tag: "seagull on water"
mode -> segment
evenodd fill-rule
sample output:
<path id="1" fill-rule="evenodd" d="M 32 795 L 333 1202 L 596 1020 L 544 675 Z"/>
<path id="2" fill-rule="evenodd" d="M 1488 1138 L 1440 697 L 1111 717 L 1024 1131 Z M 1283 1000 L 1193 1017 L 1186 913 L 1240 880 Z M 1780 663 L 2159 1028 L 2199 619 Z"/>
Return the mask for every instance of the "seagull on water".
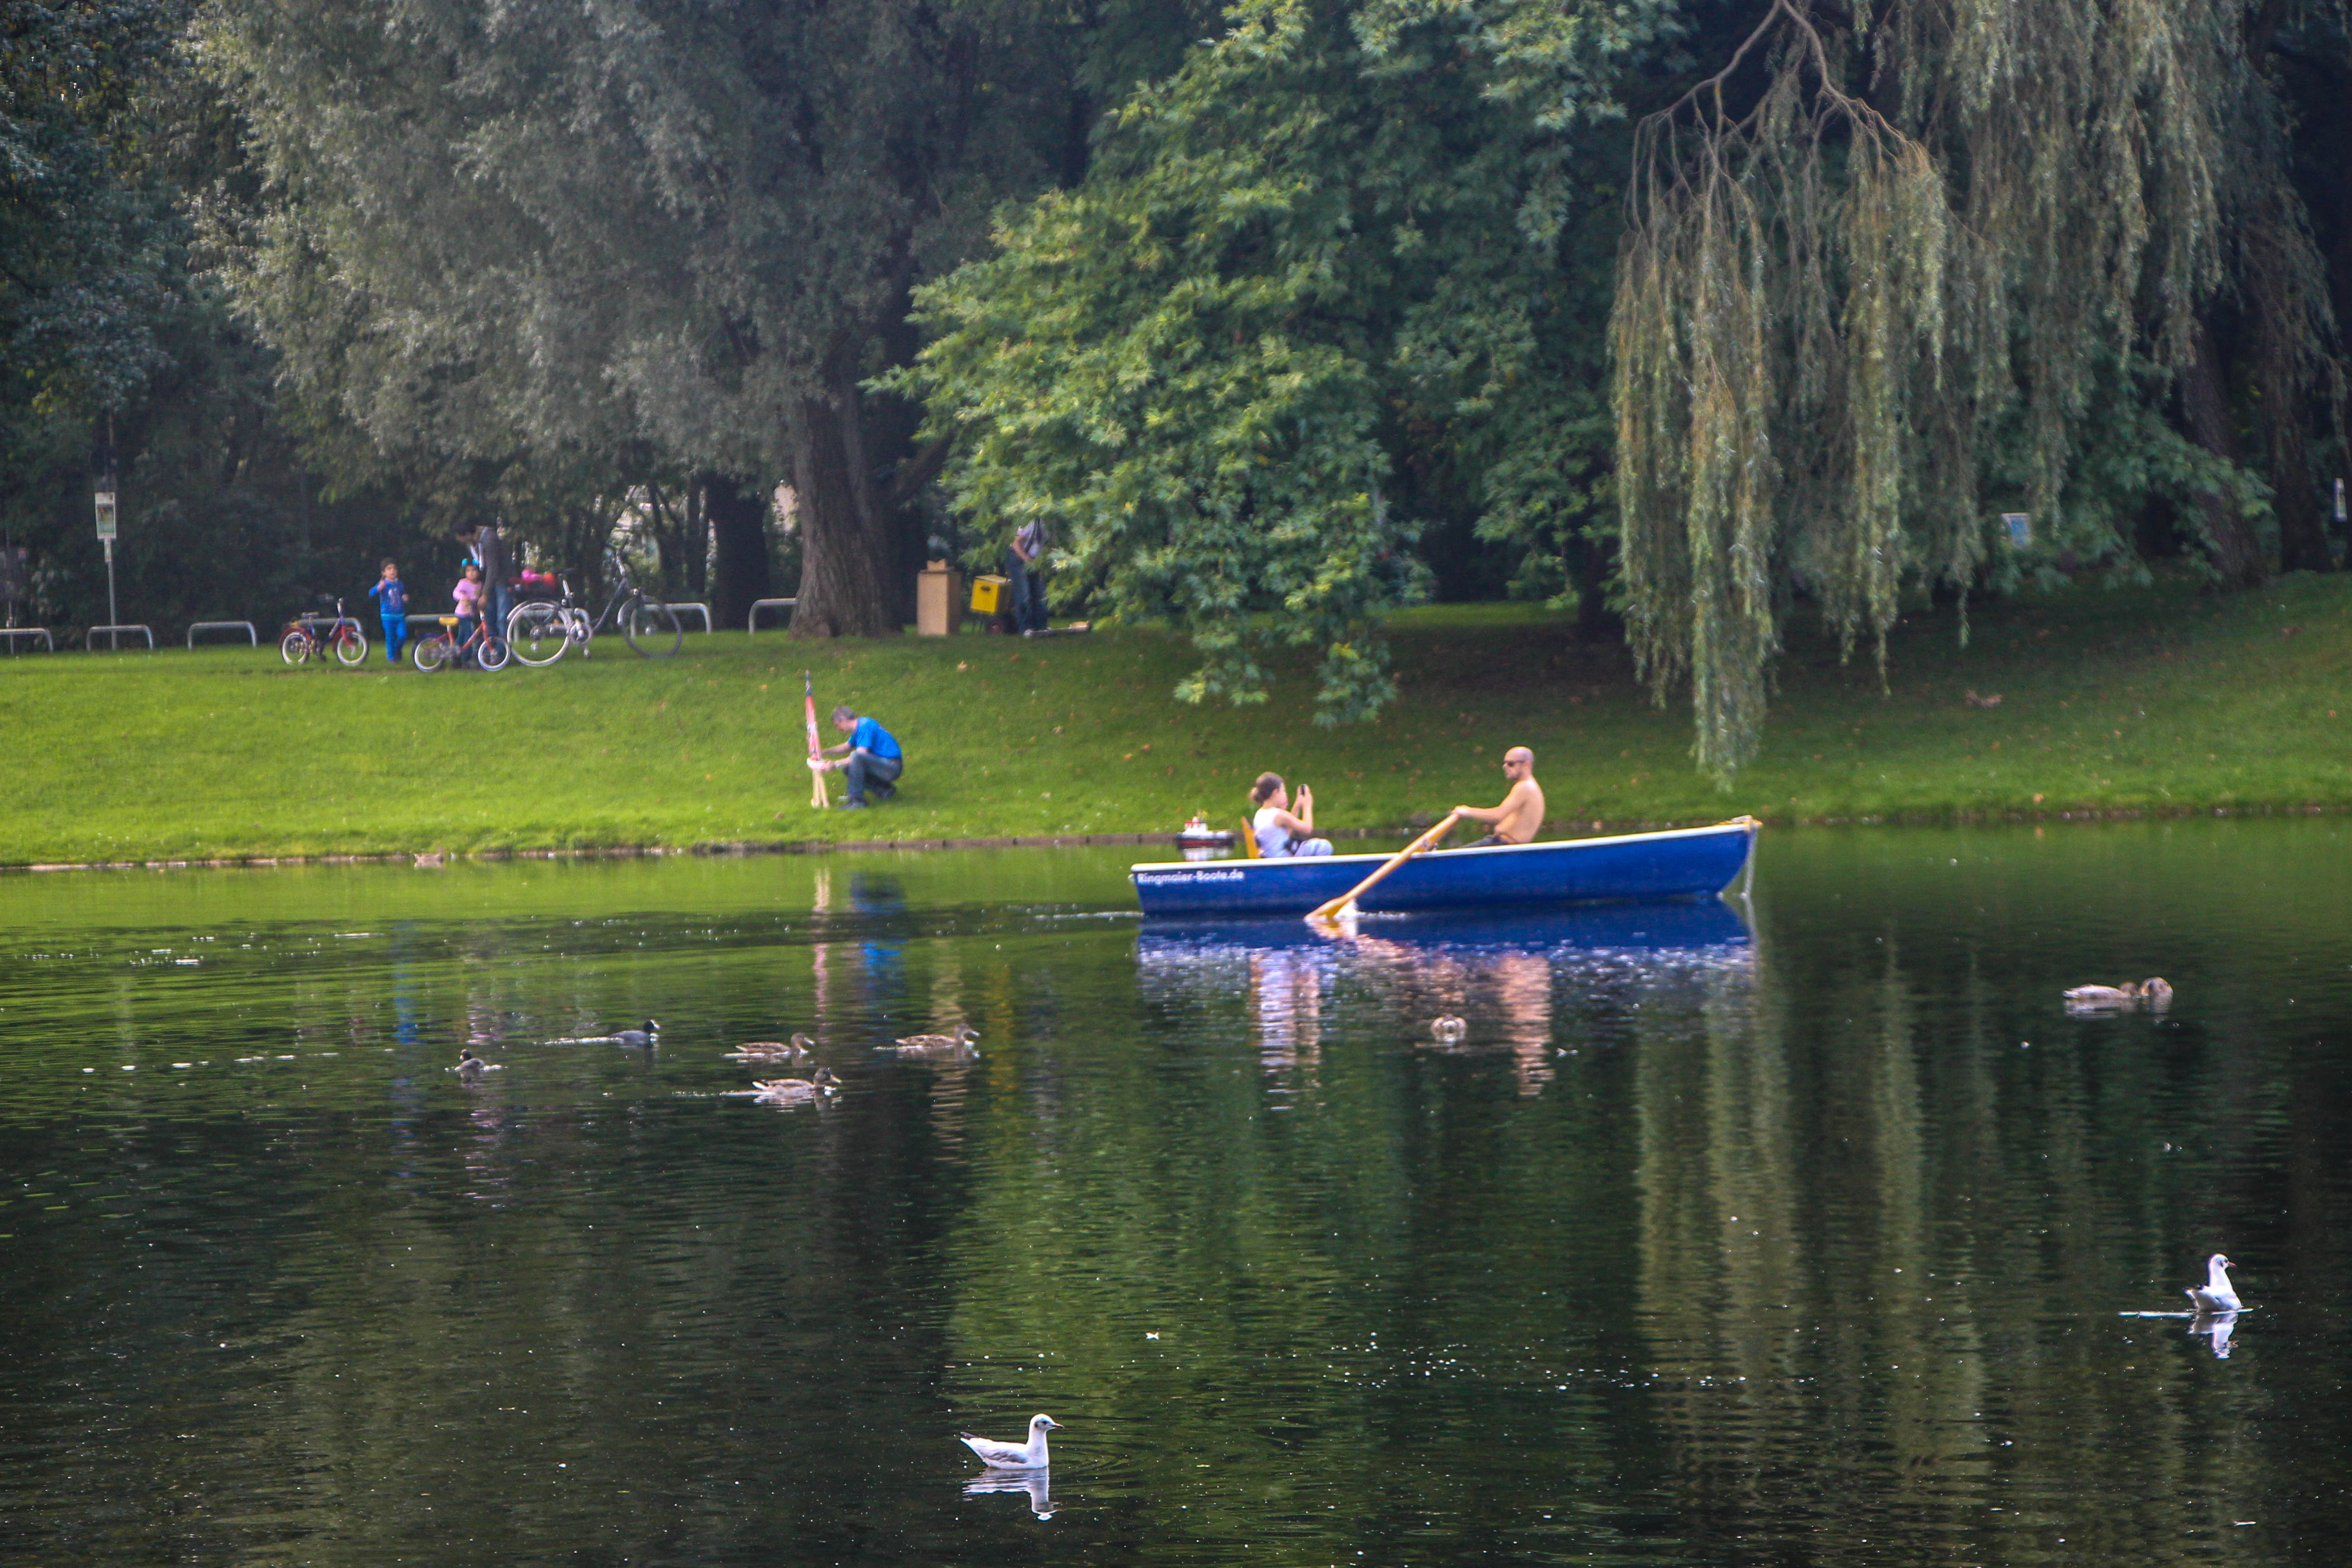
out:
<path id="1" fill-rule="evenodd" d="M 2242 1302 L 2233 1289 L 2228 1275 L 2231 1261 L 2224 1255 L 2217 1252 L 2210 1257 L 2208 1283 L 2202 1288 L 2188 1288 L 2184 1291 L 2200 1313 L 2231 1313 L 2241 1310 Z"/>
<path id="2" fill-rule="evenodd" d="M 1045 1469 L 1049 1464 L 1047 1432 L 1061 1426 L 1042 1412 L 1033 1417 L 1029 1425 L 1029 1439 L 1024 1446 L 982 1438 L 967 1433 L 958 1435 L 963 1443 L 988 1467 L 1003 1469 Z"/>

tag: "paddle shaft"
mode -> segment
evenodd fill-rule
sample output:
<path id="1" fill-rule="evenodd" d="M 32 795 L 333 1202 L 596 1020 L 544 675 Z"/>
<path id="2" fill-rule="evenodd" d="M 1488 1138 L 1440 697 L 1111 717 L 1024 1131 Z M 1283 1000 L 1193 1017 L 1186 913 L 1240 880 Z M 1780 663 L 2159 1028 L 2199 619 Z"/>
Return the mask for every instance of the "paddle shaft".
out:
<path id="1" fill-rule="evenodd" d="M 1306 918 L 1311 922 L 1331 919 L 1399 868 L 1409 858 L 1444 837 L 1459 820 L 1458 813 L 1449 813 L 1444 819 L 1404 847 L 1349 892 L 1318 907 Z"/>
<path id="2" fill-rule="evenodd" d="M 812 806 L 825 810 L 829 805 L 824 770 L 815 764 L 822 761 L 820 738 L 814 700 L 811 671 L 803 670 L 806 741 L 811 763 L 812 789 Z"/>

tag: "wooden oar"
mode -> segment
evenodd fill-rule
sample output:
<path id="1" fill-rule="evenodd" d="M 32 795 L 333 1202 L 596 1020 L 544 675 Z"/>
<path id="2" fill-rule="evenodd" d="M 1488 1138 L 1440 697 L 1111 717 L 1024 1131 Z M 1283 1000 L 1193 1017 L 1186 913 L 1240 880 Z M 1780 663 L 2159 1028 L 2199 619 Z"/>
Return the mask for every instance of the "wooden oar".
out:
<path id="1" fill-rule="evenodd" d="M 1406 859 L 1444 837 L 1458 821 L 1458 813 L 1449 813 L 1443 820 L 1409 844 L 1349 892 L 1319 906 L 1306 917 L 1309 923 L 1318 924 L 1334 920 L 1339 913 L 1404 863 Z"/>

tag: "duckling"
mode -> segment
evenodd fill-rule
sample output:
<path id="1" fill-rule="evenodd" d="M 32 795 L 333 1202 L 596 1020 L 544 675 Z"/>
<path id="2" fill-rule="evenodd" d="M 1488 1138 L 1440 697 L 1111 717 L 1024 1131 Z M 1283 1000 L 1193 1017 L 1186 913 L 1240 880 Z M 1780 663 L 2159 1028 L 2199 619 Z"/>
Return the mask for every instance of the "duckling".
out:
<path id="1" fill-rule="evenodd" d="M 2231 1261 L 2218 1251 L 2209 1258 L 2209 1279 L 2203 1288 L 2187 1288 L 2184 1291 L 2200 1313 L 2236 1312 L 2242 1306 L 2227 1274 Z"/>
<path id="2" fill-rule="evenodd" d="M 1429 1027 L 1433 1039 L 1443 1043 L 1457 1043 L 1465 1037 L 1467 1030 L 1466 1021 L 1458 1016 L 1444 1015 L 1433 1019 Z"/>
<path id="3" fill-rule="evenodd" d="M 608 1037 L 612 1043 L 633 1047 L 643 1047 L 656 1044 L 659 1028 L 657 1022 L 649 1018 L 642 1029 L 626 1029 L 616 1032 Z"/>
<path id="4" fill-rule="evenodd" d="M 783 1079 L 753 1081 L 757 1098 L 762 1103 L 806 1103 L 838 1092 L 834 1076 L 827 1068 L 818 1067 L 811 1079 Z"/>
<path id="5" fill-rule="evenodd" d="M 479 1058 L 468 1047 L 461 1048 L 460 1057 L 457 1064 L 450 1069 L 457 1074 L 465 1083 L 478 1082 L 488 1070 L 502 1070 L 498 1064 L 489 1064 Z"/>
<path id="6" fill-rule="evenodd" d="M 979 1055 L 971 1043 L 981 1037 L 967 1024 L 960 1023 L 951 1036 L 920 1035 L 899 1038 L 894 1044 L 895 1052 L 902 1058 L 958 1057 Z"/>
<path id="7" fill-rule="evenodd" d="M 728 1055 L 727 1059 L 745 1061 L 798 1060 L 807 1059 L 812 1054 L 815 1042 L 804 1033 L 794 1033 L 789 1043 L 767 1041 L 747 1043 Z"/>

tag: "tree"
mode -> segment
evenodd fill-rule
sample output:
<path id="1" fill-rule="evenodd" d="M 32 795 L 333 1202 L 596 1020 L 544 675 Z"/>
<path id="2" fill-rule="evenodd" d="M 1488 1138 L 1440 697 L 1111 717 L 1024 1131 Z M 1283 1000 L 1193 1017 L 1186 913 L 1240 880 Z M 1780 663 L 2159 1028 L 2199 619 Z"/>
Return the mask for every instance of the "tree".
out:
<path id="1" fill-rule="evenodd" d="M 1044 196 L 999 226 L 996 252 L 917 294 L 936 339 L 894 384 L 928 399 L 932 438 L 957 443 L 946 478 L 954 504 L 996 541 L 1034 517 L 1048 521 L 1063 566 L 1055 594 L 1124 616 L 1162 617 L 1192 637 L 1204 661 L 1179 695 L 1265 700 L 1265 652 L 1286 643 L 1319 649 L 1318 722 L 1365 716 L 1394 693 L 1375 620 L 1413 588 L 1418 518 L 1395 501 L 1434 468 L 1477 499 L 1483 530 L 1552 556 L 1529 580 L 1560 591 L 1606 432 L 1574 408 L 1599 409 L 1594 362 L 1595 278 L 1560 266 L 1563 227 L 1595 204 L 1576 183 L 1570 133 L 1612 112 L 1611 74 L 1664 30 L 1665 5 L 1465 5 L 1248 0 L 1168 79 L 1144 88 L 1107 124 L 1085 184 Z"/>
<path id="2" fill-rule="evenodd" d="M 205 31 L 205 58 L 248 117 L 272 184 L 236 273 L 238 296 L 306 381 L 334 385 L 340 407 L 381 442 L 488 458 L 573 447 L 611 454 L 641 438 L 662 463 L 764 497 L 779 474 L 795 485 L 806 554 L 793 629 L 803 635 L 877 635 L 897 627 L 897 594 L 882 574 L 890 531 L 946 453 L 905 450 L 907 421 L 877 409 L 861 384 L 902 351 L 908 290 L 970 251 L 991 205 L 1036 188 L 1066 162 L 1084 31 L 1058 10 L 1017 3 L 941 9 L 922 0 L 758 0 L 720 7 L 686 0 L 533 0 L 487 9 L 466 0 L 424 0 L 390 9 L 358 0 L 218 0 Z M 724 613 L 740 616 L 743 574 L 764 561 L 764 504 L 711 506 Z"/>
<path id="3" fill-rule="evenodd" d="M 1755 748 L 1785 606 L 1801 588 L 1849 646 L 1867 628 L 1881 648 L 1906 583 L 1927 579 L 1967 592 L 1993 562 L 1989 500 L 2013 480 L 2044 547 L 2096 558 L 2121 547 L 2109 513 L 2069 504 L 2074 468 L 2113 419 L 2102 396 L 2158 395 L 2180 376 L 2202 463 L 2166 454 L 2147 473 L 2192 471 L 2218 576 L 2252 582 L 2265 570 L 2242 503 L 2225 375 L 2204 314 L 2227 279 L 2262 303 L 2274 405 L 2310 378 L 2324 299 L 2287 190 L 2236 0 L 1909 0 L 1843 9 L 1821 0 L 1769 0 L 1721 68 L 1642 126 L 1612 323 L 1623 560 L 1634 651 L 1660 700 L 1681 679 L 1692 683 L 1699 763 L 1725 779 Z M 2273 408 L 2281 441 L 2301 442 L 2296 415 Z"/>

